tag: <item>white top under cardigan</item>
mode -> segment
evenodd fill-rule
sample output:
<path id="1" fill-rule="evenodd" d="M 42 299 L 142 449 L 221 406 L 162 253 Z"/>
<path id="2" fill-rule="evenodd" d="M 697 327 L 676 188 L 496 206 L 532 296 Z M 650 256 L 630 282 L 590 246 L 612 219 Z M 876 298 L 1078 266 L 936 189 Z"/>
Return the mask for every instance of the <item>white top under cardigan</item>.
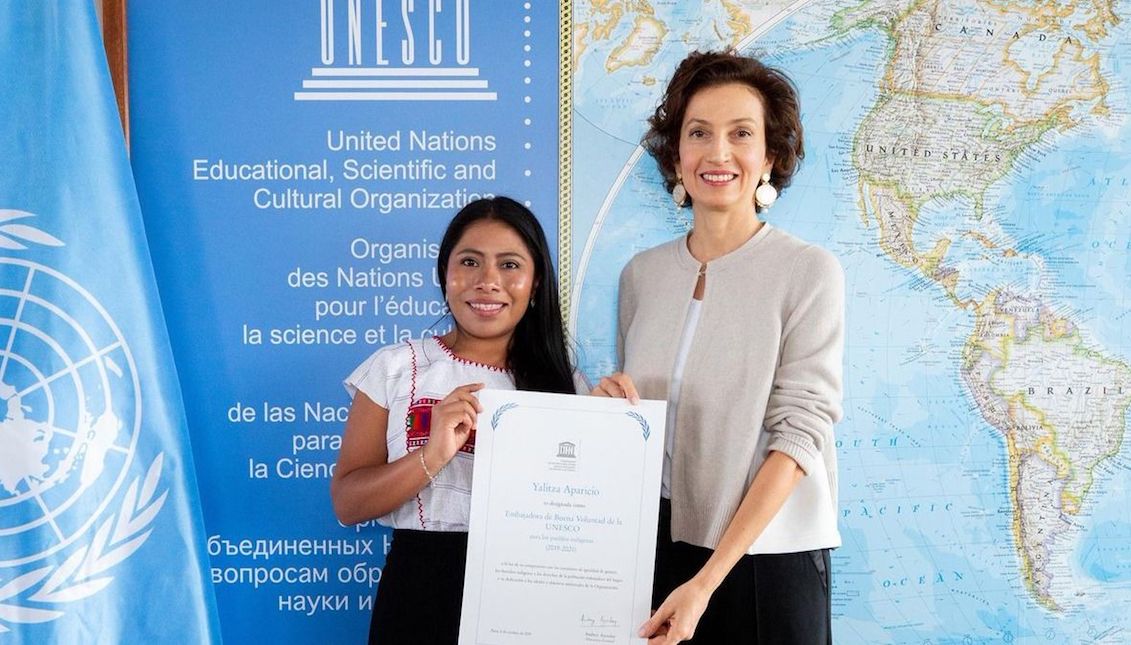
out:
<path id="1" fill-rule="evenodd" d="M 806 473 L 783 506 L 746 553 L 785 553 L 838 546 L 836 460 L 832 427 L 841 417 L 844 298 L 844 273 L 834 256 L 766 223 L 746 244 L 708 264 L 702 307 L 683 374 L 676 418 L 676 436 L 671 465 L 672 539 L 715 549 L 756 473 L 772 449 L 792 457 Z M 701 264 L 688 252 L 685 236 L 636 255 L 623 270 L 620 281 L 618 346 L 623 368 L 633 379 L 642 398 L 666 400 L 679 340 Z"/>
<path id="2" fill-rule="evenodd" d="M 679 345 L 672 373 L 666 413 L 665 450 L 663 463 L 661 485 L 661 497 L 671 500 L 671 461 L 674 450 L 676 419 L 678 407 L 678 399 L 682 383 L 682 377 L 695 329 L 698 323 L 701 301 L 692 299 L 689 305 L 687 315 L 680 338 Z"/>

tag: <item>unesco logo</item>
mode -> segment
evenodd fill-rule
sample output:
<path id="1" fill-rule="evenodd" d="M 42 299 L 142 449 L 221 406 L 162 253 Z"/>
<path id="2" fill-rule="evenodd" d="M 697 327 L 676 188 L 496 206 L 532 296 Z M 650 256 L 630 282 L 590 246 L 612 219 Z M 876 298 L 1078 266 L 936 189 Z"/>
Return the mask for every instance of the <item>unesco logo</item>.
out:
<path id="1" fill-rule="evenodd" d="M 294 101 L 496 101 L 498 94 L 488 89 L 488 81 L 480 78 L 478 68 L 472 67 L 471 0 L 319 0 L 319 66 L 311 68 L 311 77 L 302 81 L 302 91 L 294 92 Z"/>
<path id="2" fill-rule="evenodd" d="M 112 568 L 133 554 L 148 538 L 151 524 L 165 502 L 165 491 L 157 491 L 163 462 L 161 454 L 152 462 L 145 477 L 135 478 L 120 496 L 134 460 L 142 416 L 139 378 L 132 355 L 122 333 L 99 302 L 75 280 L 52 268 L 19 258 L 0 256 L 0 559 L 0 634 L 19 623 L 38 623 L 61 618 L 63 604 L 96 594 L 112 581 Z M 10 223 L 33 214 L 14 210 L 0 210 L 0 246 L 12 253 L 34 244 L 62 247 L 63 242 L 32 226 Z"/>

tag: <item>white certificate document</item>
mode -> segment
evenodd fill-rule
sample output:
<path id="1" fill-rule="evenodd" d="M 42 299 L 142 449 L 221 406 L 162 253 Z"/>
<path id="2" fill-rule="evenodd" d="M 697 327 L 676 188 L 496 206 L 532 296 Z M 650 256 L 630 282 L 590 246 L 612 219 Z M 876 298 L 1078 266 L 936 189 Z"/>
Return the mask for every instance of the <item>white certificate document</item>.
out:
<path id="1" fill-rule="evenodd" d="M 477 426 L 469 537 L 459 642 L 463 645 L 618 643 L 641 643 L 635 632 L 650 615 L 666 402 L 649 400 L 633 406 L 623 399 L 483 389 L 478 395 L 483 407 Z"/>

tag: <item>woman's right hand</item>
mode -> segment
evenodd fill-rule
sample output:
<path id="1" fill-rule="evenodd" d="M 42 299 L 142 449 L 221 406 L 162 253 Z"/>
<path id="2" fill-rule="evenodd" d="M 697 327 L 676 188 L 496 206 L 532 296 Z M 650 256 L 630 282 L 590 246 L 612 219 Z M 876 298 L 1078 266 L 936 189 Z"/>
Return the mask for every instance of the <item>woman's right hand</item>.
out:
<path id="1" fill-rule="evenodd" d="M 426 459 L 429 467 L 435 473 L 445 466 L 465 444 L 476 427 L 478 413 L 483 409 L 474 393 L 486 387 L 483 383 L 473 383 L 457 387 L 431 409 L 429 440 L 423 449 L 427 447 Z"/>
<path id="2" fill-rule="evenodd" d="M 639 403 L 640 399 L 635 386 L 630 376 L 622 372 L 618 372 L 602 378 L 592 390 L 590 394 L 594 396 L 602 396 L 616 398 L 624 398 L 635 404 Z"/>

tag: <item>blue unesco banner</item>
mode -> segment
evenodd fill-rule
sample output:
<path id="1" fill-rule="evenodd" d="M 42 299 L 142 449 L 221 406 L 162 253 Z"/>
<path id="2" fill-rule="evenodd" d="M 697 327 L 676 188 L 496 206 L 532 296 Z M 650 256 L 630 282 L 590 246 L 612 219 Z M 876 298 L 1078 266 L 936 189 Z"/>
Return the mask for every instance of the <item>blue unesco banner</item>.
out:
<path id="1" fill-rule="evenodd" d="M 132 159 L 183 390 L 198 467 L 209 554 L 223 637 L 230 642 L 362 642 L 389 541 L 388 532 L 374 525 L 342 527 L 332 515 L 328 487 L 349 402 L 340 380 L 377 348 L 397 341 L 446 332 L 451 327 L 433 269 L 445 224 L 464 204 L 480 196 L 507 194 L 530 205 L 553 240 L 558 227 L 559 6 L 532 2 L 398 1 L 130 3 Z"/>
<path id="2" fill-rule="evenodd" d="M 92 2 L 0 3 L 0 156 L 5 162 L 0 178 L 0 643 L 151 643 L 155 641 L 208 642 L 219 637 L 185 417 L 110 79 Z"/>

